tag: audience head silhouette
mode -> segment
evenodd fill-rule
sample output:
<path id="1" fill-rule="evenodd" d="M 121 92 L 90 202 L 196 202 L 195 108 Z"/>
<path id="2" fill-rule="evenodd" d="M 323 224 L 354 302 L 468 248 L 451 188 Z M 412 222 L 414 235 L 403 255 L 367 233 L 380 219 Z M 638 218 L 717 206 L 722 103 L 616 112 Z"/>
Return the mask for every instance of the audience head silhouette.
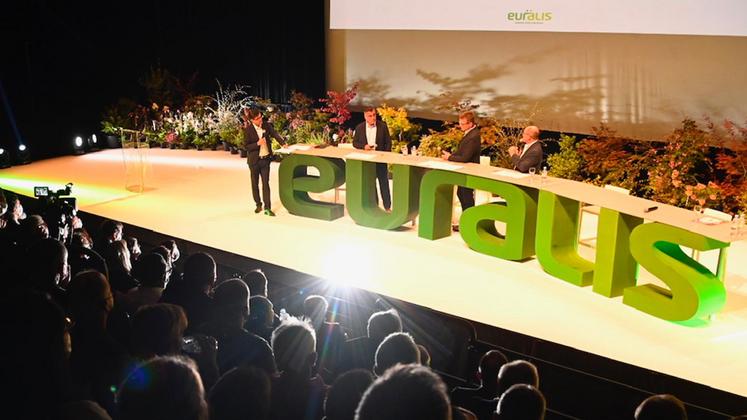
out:
<path id="1" fill-rule="evenodd" d="M 203 385 L 194 363 L 191 359 L 179 357 L 168 356 L 166 357 L 156 357 L 140 365 L 132 371 L 122 384 L 117 394 L 118 418 L 124 420 L 208 420 L 208 409 L 204 397 Z"/>
<path id="2" fill-rule="evenodd" d="M 327 394 L 325 402 L 325 416 L 327 420 L 353 420 L 354 418 L 356 409 L 364 393 L 374 380 L 373 375 L 369 371 L 362 369 L 353 369 L 339 376 L 333 383 Z"/>
<path id="3" fill-rule="evenodd" d="M 636 408 L 634 416 L 635 420 L 687 420 L 687 415 L 684 404 L 679 399 L 672 395 L 668 394 L 660 394 L 648 397 Z"/>
<path id="4" fill-rule="evenodd" d="M 178 355 L 181 349 L 183 332 L 187 327 L 187 319 L 184 311 L 180 306 L 166 303 L 155 304 L 142 306 L 134 315 L 132 321 L 132 331 L 131 344 L 134 355 L 142 358 L 146 358 L 156 355 Z"/>
<path id="5" fill-rule="evenodd" d="M 225 373 L 211 389 L 208 397 L 211 420 L 265 420 L 269 417 L 271 383 L 267 375 L 263 370 L 251 367 L 237 367 Z"/>
<path id="6" fill-rule="evenodd" d="M 544 396 L 538 389 L 531 385 L 523 384 L 515 384 L 502 394 L 492 420 L 543 420 L 545 415 L 546 407 L 546 402 Z"/>
<path id="7" fill-rule="evenodd" d="M 310 376 L 311 370 L 316 361 L 316 338 L 314 329 L 307 321 L 303 321 L 291 316 L 282 322 L 272 334 L 271 344 L 275 357 L 277 368 L 281 372 L 295 375 Z"/>
<path id="8" fill-rule="evenodd" d="M 396 364 L 420 364 L 420 352 L 412 337 L 407 333 L 400 332 L 398 333 L 393 333 L 386 337 L 379 345 L 375 355 L 374 373 L 379 375 Z"/>
<path id="9" fill-rule="evenodd" d="M 390 334 L 397 332 L 402 332 L 402 322 L 397 311 L 393 309 L 388 309 L 390 310 L 377 312 L 371 315 L 368 320 L 367 329 L 368 337 L 372 339 L 374 342 L 379 343 Z"/>
<path id="10" fill-rule="evenodd" d="M 212 256 L 203 252 L 199 252 L 189 256 L 185 262 L 183 278 L 185 284 L 189 289 L 197 291 L 198 290 L 206 293 L 211 290 L 216 280 L 216 264 Z"/>
<path id="11" fill-rule="evenodd" d="M 261 269 L 255 269 L 246 273 L 243 278 L 249 287 L 252 296 L 260 295 L 267 297 L 268 295 L 268 281 L 266 276 Z"/>
<path id="12" fill-rule="evenodd" d="M 364 394 L 356 411 L 356 420 L 449 420 L 451 416 L 451 408 L 446 387 L 441 378 L 428 368 L 417 364 L 397 365 L 389 369 L 372 384 Z"/>

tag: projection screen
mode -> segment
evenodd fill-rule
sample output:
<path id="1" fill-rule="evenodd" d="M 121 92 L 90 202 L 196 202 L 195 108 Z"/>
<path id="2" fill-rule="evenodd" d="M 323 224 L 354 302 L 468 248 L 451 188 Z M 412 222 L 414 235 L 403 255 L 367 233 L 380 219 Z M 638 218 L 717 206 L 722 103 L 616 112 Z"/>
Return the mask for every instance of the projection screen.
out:
<path id="1" fill-rule="evenodd" d="M 743 124 L 747 111 L 747 0 L 595 1 L 591 0 L 521 1 L 465 0 L 461 1 L 329 0 L 329 26 L 327 41 L 327 76 L 329 89 L 340 90 L 358 81 L 360 90 L 355 106 L 387 104 L 406 107 L 413 116 L 440 119 L 455 118 L 443 108 L 451 102 L 468 99 L 481 106 L 478 111 L 501 118 L 521 120 L 530 119 L 544 129 L 572 133 L 589 133 L 603 121 L 624 136 L 640 139 L 662 139 L 687 116 L 701 121 L 705 115 L 717 121 L 727 118 Z"/>

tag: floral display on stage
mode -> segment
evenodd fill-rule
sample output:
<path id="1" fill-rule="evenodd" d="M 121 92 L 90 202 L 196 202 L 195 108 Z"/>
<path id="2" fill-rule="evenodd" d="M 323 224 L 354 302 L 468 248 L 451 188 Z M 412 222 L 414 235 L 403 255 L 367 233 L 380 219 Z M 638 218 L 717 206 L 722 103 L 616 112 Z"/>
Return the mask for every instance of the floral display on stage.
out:
<path id="1" fill-rule="evenodd" d="M 732 121 L 715 122 L 705 117 L 703 123 L 687 117 L 665 139 L 650 141 L 633 140 L 619 137 L 613 128 L 604 124 L 590 129 L 592 135 L 553 134 L 558 138 L 541 138 L 549 152 L 545 161 L 550 175 L 602 185 L 616 185 L 630 190 L 631 194 L 682 207 L 700 206 L 733 213 L 747 211 L 747 128 Z M 275 128 L 290 144 L 299 143 L 330 145 L 352 142 L 351 102 L 357 97 L 359 85 L 355 84 L 343 92 L 328 91 L 325 98 L 314 99 L 294 90 L 286 103 L 275 104 L 264 98 L 249 95 L 247 86 L 224 86 L 218 83 L 216 92 L 209 96 L 191 93 L 195 75 L 187 81 L 179 81 L 165 70 L 153 68 L 141 82 L 146 92 L 146 103 L 139 104 L 131 99 L 122 99 L 103 111 L 102 131 L 112 136 L 120 136 L 124 129 L 140 133 L 141 140 L 154 147 L 213 149 L 220 148 L 237 153 L 243 148 L 242 109 L 261 108 Z M 439 125 L 427 120 L 413 121 L 405 107 L 372 104 L 389 128 L 394 152 L 410 152 L 414 146 L 420 155 L 438 157 L 442 150 L 454 149 L 463 135 L 454 121 L 444 121 Z M 441 110 L 452 115 L 471 109 L 478 114 L 484 155 L 490 156 L 492 166 L 512 168 L 507 147 L 516 144 L 524 127 L 531 124 L 539 115 L 537 110 L 511 119 L 482 114 L 477 105 L 465 100 L 443 104 Z"/>

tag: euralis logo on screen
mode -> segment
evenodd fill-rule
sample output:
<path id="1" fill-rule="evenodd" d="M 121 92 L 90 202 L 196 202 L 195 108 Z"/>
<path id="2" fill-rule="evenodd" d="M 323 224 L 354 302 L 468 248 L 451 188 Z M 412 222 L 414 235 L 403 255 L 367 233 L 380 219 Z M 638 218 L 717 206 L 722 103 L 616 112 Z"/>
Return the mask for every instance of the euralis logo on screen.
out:
<path id="1" fill-rule="evenodd" d="M 552 12 L 535 12 L 531 10 L 527 10 L 523 12 L 509 12 L 507 15 L 507 19 L 510 21 L 521 24 L 540 24 L 552 20 Z"/>

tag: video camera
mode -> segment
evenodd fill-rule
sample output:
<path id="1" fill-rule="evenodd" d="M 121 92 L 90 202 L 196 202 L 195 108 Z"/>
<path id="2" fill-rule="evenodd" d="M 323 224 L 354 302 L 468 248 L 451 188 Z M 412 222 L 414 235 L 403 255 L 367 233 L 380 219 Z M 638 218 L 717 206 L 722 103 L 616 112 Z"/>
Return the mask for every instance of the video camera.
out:
<path id="1" fill-rule="evenodd" d="M 44 219 L 48 224 L 50 232 L 50 236 L 67 244 L 72 238 L 72 222 L 77 214 L 77 203 L 75 197 L 62 197 L 71 195 L 73 183 L 67 183 L 65 188 L 54 191 L 45 186 L 34 186 L 34 196 L 40 200 L 41 204 L 41 212 Z"/>

